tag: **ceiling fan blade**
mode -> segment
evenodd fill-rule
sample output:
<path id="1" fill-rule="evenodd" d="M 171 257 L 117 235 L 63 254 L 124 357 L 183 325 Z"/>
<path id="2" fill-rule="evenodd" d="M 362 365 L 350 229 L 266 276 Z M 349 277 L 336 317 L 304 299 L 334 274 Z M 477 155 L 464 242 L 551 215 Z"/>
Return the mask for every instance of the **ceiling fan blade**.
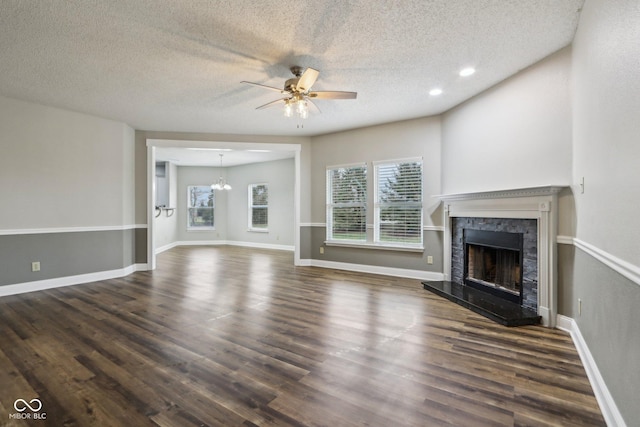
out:
<path id="1" fill-rule="evenodd" d="M 316 92 L 310 92 L 308 95 L 309 97 L 317 99 L 356 99 L 357 95 L 357 92 L 335 91 L 318 91 Z"/>
<path id="2" fill-rule="evenodd" d="M 283 102 L 286 100 L 284 99 L 277 99 L 279 100 L 272 101 L 266 104 L 260 106 L 255 109 L 258 110 L 268 108 L 277 104 L 278 103 Z"/>
<path id="3" fill-rule="evenodd" d="M 306 101 L 311 107 L 311 109 L 318 113 L 322 113 L 318 106 L 309 99 L 307 97 Z"/>
<path id="4" fill-rule="evenodd" d="M 252 85 L 270 90 L 276 91 L 281 93 L 285 93 L 286 92 L 282 89 L 270 86 L 264 85 L 257 83 L 245 81 L 241 81 L 241 83 Z"/>
<path id="5" fill-rule="evenodd" d="M 305 92 L 309 91 L 317 79 L 319 74 L 319 71 L 312 68 L 307 68 L 302 75 L 299 80 L 296 87 L 297 91 L 301 92 Z"/>

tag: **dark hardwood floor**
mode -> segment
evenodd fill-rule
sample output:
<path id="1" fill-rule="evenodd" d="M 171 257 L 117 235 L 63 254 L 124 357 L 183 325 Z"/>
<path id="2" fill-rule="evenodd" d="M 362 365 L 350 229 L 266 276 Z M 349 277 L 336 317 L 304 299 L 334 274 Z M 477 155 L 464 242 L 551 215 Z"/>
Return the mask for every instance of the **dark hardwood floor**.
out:
<path id="1" fill-rule="evenodd" d="M 157 271 L 136 273 L 124 278 L 0 298 L 0 425 L 23 426 L 388 426 L 605 426 L 584 370 L 568 334 L 535 326 L 506 328 L 421 288 L 421 281 L 307 267 L 293 267 L 292 253 L 229 247 L 179 247 L 159 255 Z M 14 401 L 40 399 L 46 420 L 15 419 Z"/>

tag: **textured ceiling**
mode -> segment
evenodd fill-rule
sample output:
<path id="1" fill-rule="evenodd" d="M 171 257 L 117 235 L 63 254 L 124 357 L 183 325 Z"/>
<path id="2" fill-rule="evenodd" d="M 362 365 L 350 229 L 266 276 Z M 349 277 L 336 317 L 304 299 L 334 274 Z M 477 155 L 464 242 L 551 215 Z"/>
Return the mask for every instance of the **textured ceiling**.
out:
<path id="1" fill-rule="evenodd" d="M 107 0 L 76 1 L 50 0 L 1 0 L 0 5 L 0 95 L 73 110 L 125 122 L 136 129 L 149 130 L 271 135 L 314 135 L 369 125 L 437 114 L 447 110 L 572 42 L 583 0 L 406 0 L 388 1 L 356 0 L 262 0 L 207 1 Z M 321 72 L 313 90 L 342 90 L 359 92 L 357 100 L 316 100 L 323 114 L 314 114 L 298 129 L 296 119 L 286 119 L 279 108 L 254 110 L 258 106 L 278 98 L 278 93 L 239 83 L 243 80 L 279 87 L 291 76 L 289 66 L 315 67 Z M 478 71 L 469 78 L 458 77 L 459 69 L 473 65 Z M 445 93 L 435 98 L 428 95 L 429 89 L 440 87 Z"/>

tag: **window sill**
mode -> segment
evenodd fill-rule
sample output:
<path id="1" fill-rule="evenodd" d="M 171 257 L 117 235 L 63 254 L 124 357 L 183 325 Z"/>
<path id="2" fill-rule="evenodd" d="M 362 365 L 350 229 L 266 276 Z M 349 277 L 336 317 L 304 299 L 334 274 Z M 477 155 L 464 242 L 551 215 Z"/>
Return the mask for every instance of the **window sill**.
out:
<path id="1" fill-rule="evenodd" d="M 345 241 L 328 240 L 323 243 L 327 246 L 346 247 L 366 249 L 372 249 L 393 251 L 416 252 L 424 252 L 424 246 L 404 246 L 388 244 L 376 243 Z"/>
<path id="2" fill-rule="evenodd" d="M 216 227 L 198 227 L 196 228 L 187 228 L 186 232 L 209 232 L 217 230 L 214 228 Z"/>
<path id="3" fill-rule="evenodd" d="M 270 231 L 267 229 L 260 229 L 254 228 L 250 228 L 246 230 L 249 232 L 263 233 L 267 233 Z"/>

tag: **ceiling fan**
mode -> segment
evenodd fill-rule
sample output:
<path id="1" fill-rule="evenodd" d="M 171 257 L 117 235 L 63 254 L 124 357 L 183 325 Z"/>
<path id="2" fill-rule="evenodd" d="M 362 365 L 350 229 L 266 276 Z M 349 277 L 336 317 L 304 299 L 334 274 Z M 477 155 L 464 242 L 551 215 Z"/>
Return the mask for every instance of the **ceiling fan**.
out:
<path id="1" fill-rule="evenodd" d="M 354 99 L 358 96 L 356 92 L 336 91 L 310 91 L 318 77 L 319 71 L 312 68 L 307 68 L 303 73 L 303 68 L 298 66 L 294 66 L 290 68 L 295 77 L 286 80 L 283 89 L 252 82 L 244 81 L 240 82 L 279 92 L 284 95 L 284 97 L 260 106 L 255 109 L 263 109 L 280 104 L 284 104 L 284 112 L 285 116 L 290 117 L 295 113 L 301 118 L 307 118 L 309 111 L 309 105 L 318 112 L 320 112 L 319 108 L 312 102 L 312 99 Z"/>

